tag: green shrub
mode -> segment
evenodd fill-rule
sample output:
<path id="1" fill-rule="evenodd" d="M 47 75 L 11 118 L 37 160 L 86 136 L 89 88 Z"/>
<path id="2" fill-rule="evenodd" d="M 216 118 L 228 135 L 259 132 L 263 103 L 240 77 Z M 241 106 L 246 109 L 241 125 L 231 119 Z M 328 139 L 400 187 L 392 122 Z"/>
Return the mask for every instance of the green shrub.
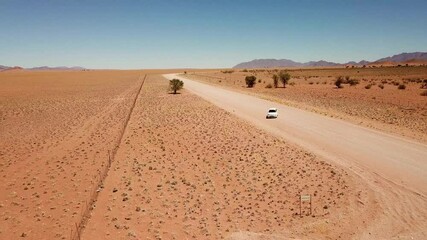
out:
<path id="1" fill-rule="evenodd" d="M 291 76 L 287 71 L 283 70 L 279 72 L 278 75 L 279 79 L 282 83 L 284 88 L 286 87 L 286 85 L 290 79 L 291 77 Z"/>
<path id="2" fill-rule="evenodd" d="M 272 76 L 274 87 L 277 88 L 278 86 L 278 80 L 279 78 L 277 74 L 275 74 Z"/>
<path id="3" fill-rule="evenodd" d="M 245 79 L 246 84 L 248 88 L 252 88 L 255 85 L 256 81 L 256 77 L 252 75 L 253 76 L 246 76 Z"/>
<path id="4" fill-rule="evenodd" d="M 183 81 L 182 81 L 178 79 L 172 79 L 171 81 L 170 79 L 169 85 L 169 89 L 175 94 L 176 94 L 178 90 L 182 89 L 184 84 Z"/>

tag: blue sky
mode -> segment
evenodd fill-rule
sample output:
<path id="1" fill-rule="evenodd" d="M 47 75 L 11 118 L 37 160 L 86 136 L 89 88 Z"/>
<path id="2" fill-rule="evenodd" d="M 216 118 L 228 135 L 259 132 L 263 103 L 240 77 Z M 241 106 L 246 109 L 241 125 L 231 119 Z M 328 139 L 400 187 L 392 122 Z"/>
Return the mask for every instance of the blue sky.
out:
<path id="1" fill-rule="evenodd" d="M 231 67 L 238 63 L 258 58 L 284 58 L 296 61 L 324 60 L 338 62 L 372 60 L 403 52 L 427 51 L 427 0 L 398 1 L 390 0 L 358 1 L 346 0 L 328 1 L 314 0 L 290 1 L 280 0 L 276 1 L 186 0 L 162 1 L 158 0 L 140 1 L 87 0 L 83 1 L 47 0 L 0 0 L 0 65 L 14 65 L 29 67 L 46 65 L 53 66 L 83 66 L 89 68 L 139 69 L 144 68 L 183 68 L 187 67 L 208 68 Z"/>

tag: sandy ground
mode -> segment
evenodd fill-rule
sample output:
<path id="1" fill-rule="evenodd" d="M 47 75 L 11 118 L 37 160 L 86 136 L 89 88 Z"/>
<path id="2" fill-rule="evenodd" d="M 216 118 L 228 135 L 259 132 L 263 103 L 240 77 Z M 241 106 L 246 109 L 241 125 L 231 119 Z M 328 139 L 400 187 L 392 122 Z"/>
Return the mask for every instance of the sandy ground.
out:
<path id="1" fill-rule="evenodd" d="M 185 77 L 192 79 L 233 89 L 256 95 L 266 99 L 348 121 L 353 123 L 421 141 L 427 144 L 427 101 L 425 96 L 421 96 L 422 92 L 427 90 L 420 88 L 423 81 L 427 81 L 427 67 L 413 67 L 362 68 L 342 68 L 288 69 L 291 76 L 290 84 L 285 90 L 279 83 L 279 88 L 265 88 L 269 84 L 273 84 L 272 75 L 276 73 L 275 69 L 241 70 L 236 69 L 231 73 L 226 73 L 230 70 L 202 71 L 198 72 L 188 71 Z M 360 83 L 354 87 L 344 83 L 342 89 L 336 89 L 334 83 L 337 76 L 348 76 L 352 79 L 357 79 Z M 250 89 L 246 88 L 244 78 L 250 75 L 257 76 L 257 82 L 254 88 Z M 406 89 L 402 90 L 397 89 L 399 84 L 405 84 Z M 371 88 L 366 89 L 369 84 Z M 383 89 L 379 88 L 382 84 Z"/>
<path id="2" fill-rule="evenodd" d="M 127 114 L 140 83 L 140 72 L 135 71 L 125 72 L 112 71 L 96 72 L 10 72 L 0 73 L 0 123 L 0 239 L 16 239 L 23 237 L 30 239 L 69 239 L 74 225 L 79 223 L 98 181 L 108 162 L 108 154 L 117 144 Z"/>
<path id="3" fill-rule="evenodd" d="M 378 221 L 370 225 L 371 235 L 377 238 L 408 237 L 426 237 L 425 224 L 427 216 L 426 186 L 427 182 L 427 146 L 423 144 L 375 131 L 339 120 L 327 117 L 268 101 L 244 94 L 238 93 L 170 74 L 165 76 L 170 79 L 179 78 L 183 80 L 186 88 L 232 113 L 273 134 L 298 144 L 318 155 L 345 168 L 361 177 L 360 181 L 365 183 L 368 187 L 377 193 L 377 201 L 381 201 L 385 222 L 378 215 Z M 267 109 L 273 106 L 279 108 L 279 118 L 274 120 L 268 120 L 264 117 Z M 397 214 L 398 218 L 392 218 L 393 214 Z"/>
<path id="4" fill-rule="evenodd" d="M 413 196 L 391 183 L 383 186 L 390 189 L 378 192 L 370 183 L 379 179 L 370 180 L 303 149 L 290 142 L 254 127 L 250 122 L 236 117 L 186 90 L 177 95 L 167 94 L 167 81 L 159 75 L 151 74 L 178 72 L 175 70 L 147 70 L 143 71 L 103 71 L 49 72 L 7 71 L 0 74 L 0 239 L 78 239 L 80 234 L 81 239 L 264 239 L 377 239 L 386 236 L 423 239 L 425 200 L 421 200 L 415 209 Z M 309 214 L 307 201 L 303 204 L 301 217 L 299 213 L 299 194 L 311 194 L 313 201 L 313 213 Z M 397 235 L 387 227 L 381 228 L 383 223 L 387 226 L 402 222 L 401 233 Z M 402 203 L 410 203 L 408 208 L 402 208 Z M 412 211 L 419 211 L 419 215 L 413 216 Z M 145 73 L 149 75 L 142 86 Z"/>
<path id="5" fill-rule="evenodd" d="M 259 237 L 277 238 L 294 237 L 348 238 L 357 232 L 348 222 L 358 223 L 358 227 L 365 228 L 363 222 L 372 212 L 362 214 L 349 211 L 349 206 L 362 210 L 370 207 L 368 193 L 362 191 L 363 187 L 355 185 L 350 176 L 313 155 L 262 131 L 186 91 L 178 95 L 171 95 L 166 92 L 167 81 L 159 76 L 147 79 L 134 110 L 122 142 L 88 224 L 83 233 L 83 239 L 209 239 Z M 303 206 L 303 218 L 299 214 L 299 194 L 313 194 L 313 213 L 310 217 L 307 202 Z M 340 218 L 358 216 L 343 223 Z"/>

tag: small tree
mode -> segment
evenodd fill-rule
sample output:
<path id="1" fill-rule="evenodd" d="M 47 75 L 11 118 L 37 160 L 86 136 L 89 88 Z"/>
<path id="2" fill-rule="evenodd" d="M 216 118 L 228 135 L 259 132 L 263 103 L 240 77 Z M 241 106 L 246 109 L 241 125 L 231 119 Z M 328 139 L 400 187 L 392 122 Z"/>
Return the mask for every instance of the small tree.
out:
<path id="1" fill-rule="evenodd" d="M 279 78 L 282 83 L 284 88 L 286 87 L 286 85 L 290 79 L 291 78 L 290 74 L 286 71 L 283 70 L 279 72 L 278 75 Z"/>
<path id="2" fill-rule="evenodd" d="M 277 88 L 278 86 L 278 84 L 279 78 L 277 74 L 275 74 L 272 76 L 274 87 Z"/>
<path id="3" fill-rule="evenodd" d="M 172 79 L 171 81 L 170 79 L 169 86 L 170 90 L 173 91 L 173 94 L 176 94 L 178 90 L 182 89 L 184 84 L 183 81 L 182 81 L 178 79 Z"/>
<path id="4" fill-rule="evenodd" d="M 252 88 L 256 83 L 256 77 L 252 75 L 253 76 L 246 76 L 245 79 L 246 84 L 248 88 Z"/>

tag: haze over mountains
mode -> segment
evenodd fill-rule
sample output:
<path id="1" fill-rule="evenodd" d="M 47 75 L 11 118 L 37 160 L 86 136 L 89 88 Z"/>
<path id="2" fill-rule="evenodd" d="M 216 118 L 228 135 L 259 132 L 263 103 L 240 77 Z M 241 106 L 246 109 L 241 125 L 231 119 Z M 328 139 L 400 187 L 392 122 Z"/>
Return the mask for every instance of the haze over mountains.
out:
<path id="1" fill-rule="evenodd" d="M 399 54 L 389 57 L 382 58 L 372 62 L 363 60 L 359 62 L 351 61 L 347 63 L 340 63 L 330 62 L 322 60 L 318 61 L 311 61 L 303 63 L 294 61 L 287 59 L 257 59 L 247 62 L 240 63 L 232 68 L 259 68 L 282 67 L 326 67 L 333 66 L 356 65 L 364 65 L 384 62 L 403 63 L 413 61 L 427 62 L 427 52 L 414 52 L 412 53 L 403 53 Z"/>

